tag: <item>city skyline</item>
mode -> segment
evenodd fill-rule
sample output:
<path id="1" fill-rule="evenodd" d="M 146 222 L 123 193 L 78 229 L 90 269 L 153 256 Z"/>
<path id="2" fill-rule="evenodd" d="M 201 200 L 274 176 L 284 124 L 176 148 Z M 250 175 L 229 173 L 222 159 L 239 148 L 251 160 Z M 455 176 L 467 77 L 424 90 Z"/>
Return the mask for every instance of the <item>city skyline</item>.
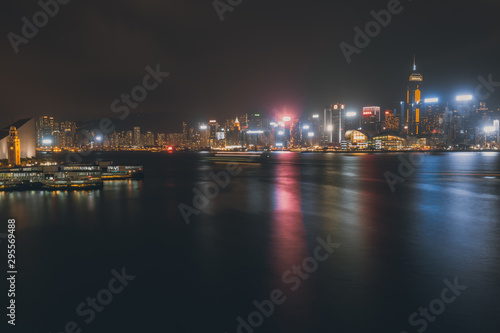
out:
<path id="1" fill-rule="evenodd" d="M 188 118 L 181 123 L 181 131 L 153 131 L 147 127 L 142 127 L 130 121 L 134 116 L 126 106 L 133 108 L 134 96 L 122 95 L 124 108 L 116 110 L 124 112 L 120 118 L 106 118 L 78 126 L 76 122 L 66 121 L 55 122 L 52 116 L 38 117 L 36 123 L 37 148 L 105 149 L 122 148 L 164 148 L 168 146 L 187 149 L 222 148 L 233 147 L 247 148 L 253 146 L 274 148 L 327 147 L 346 147 L 379 149 L 428 148 L 471 149 L 496 147 L 499 142 L 497 124 L 500 119 L 500 111 L 488 107 L 488 94 L 482 94 L 492 88 L 484 81 L 476 87 L 474 94 L 456 95 L 451 100 L 439 98 L 439 94 L 431 94 L 425 89 L 426 80 L 420 72 L 415 54 L 406 86 L 406 98 L 387 107 L 371 105 L 358 110 L 341 103 L 332 104 L 319 111 L 298 113 L 287 108 L 235 114 L 229 119 L 206 119 L 198 122 Z M 380 139 L 392 141 L 390 145 L 375 142 Z M 129 118 L 128 127 L 121 121 Z M 390 132 L 391 139 L 386 135 Z"/>
<path id="2" fill-rule="evenodd" d="M 495 84 L 491 85 L 491 78 L 479 77 L 474 88 L 458 90 L 449 96 L 446 96 L 438 91 L 429 91 L 426 87 L 428 79 L 433 77 L 432 73 L 426 73 L 425 83 L 423 83 L 423 89 L 419 89 L 419 94 L 418 98 L 423 101 L 426 100 L 436 100 L 442 103 L 454 103 L 457 96 L 467 96 L 472 95 L 472 99 L 477 105 L 483 104 L 491 110 L 495 110 L 495 112 L 500 112 L 499 106 L 493 103 L 494 99 L 489 97 L 493 96 L 488 92 L 494 90 Z M 151 127 L 154 132 L 178 132 L 182 123 L 187 121 L 189 125 L 204 123 L 213 118 L 210 114 L 200 114 L 196 117 L 189 119 L 182 119 L 174 125 L 170 124 L 165 126 L 158 123 L 156 118 L 160 115 L 153 113 L 146 114 L 142 112 L 130 113 L 123 119 L 112 113 L 111 113 L 104 118 L 113 120 L 113 126 L 124 128 L 137 126 L 136 123 L 128 123 L 128 125 L 120 125 L 127 122 L 127 118 L 132 117 L 150 117 L 145 122 L 150 124 L 141 127 Z M 270 117 L 277 112 L 287 112 L 290 116 L 299 118 L 311 113 L 320 113 L 325 107 L 318 107 L 312 110 L 301 110 L 291 109 L 290 112 L 284 111 L 288 106 L 284 105 L 270 109 L 261 108 L 241 107 L 247 111 L 241 111 L 240 114 L 259 113 L 263 113 Z M 382 102 L 380 101 L 367 104 L 359 107 L 346 104 L 346 109 L 352 112 L 361 112 L 365 106 L 377 105 L 386 110 L 395 109 L 394 107 L 399 101 L 405 101 L 408 97 L 401 97 L 401 100 L 393 99 L 391 102 L 387 101 Z M 101 119 L 86 120 L 71 118 L 63 118 L 67 121 L 95 126 Z M 414 54 L 411 68 L 413 73 L 420 72 L 418 63 Z M 403 90 L 409 91 L 410 85 Z M 33 117 L 37 118 L 45 114 L 41 114 Z M 328 102 L 322 105 L 331 105 Z M 419 73 L 421 82 L 422 76 Z M 405 114 L 409 114 L 407 109 Z M 412 99 L 415 100 L 415 95 Z"/>

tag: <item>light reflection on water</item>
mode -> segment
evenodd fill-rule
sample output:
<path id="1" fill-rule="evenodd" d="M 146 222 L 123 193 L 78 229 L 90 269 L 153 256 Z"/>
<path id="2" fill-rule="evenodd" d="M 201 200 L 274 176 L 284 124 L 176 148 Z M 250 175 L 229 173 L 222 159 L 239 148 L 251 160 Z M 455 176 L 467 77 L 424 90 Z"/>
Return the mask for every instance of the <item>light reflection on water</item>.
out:
<path id="1" fill-rule="evenodd" d="M 169 321 L 162 329 L 185 331 L 231 332 L 236 317 L 252 312 L 252 300 L 265 298 L 275 288 L 290 288 L 280 279 L 283 273 L 310 255 L 318 237 L 330 236 L 342 246 L 303 284 L 259 331 L 330 332 L 402 331 L 408 328 L 407 316 L 439 295 L 443 279 L 457 276 L 470 287 L 429 330 L 438 332 L 473 331 L 479 320 L 485 333 L 498 325 L 498 319 L 490 315 L 492 310 L 500 307 L 500 299 L 496 294 L 500 272 L 500 178 L 486 178 L 489 174 L 500 173 L 500 154 L 483 152 L 427 155 L 413 173 L 391 193 L 384 179 L 385 171 L 397 172 L 399 154 L 276 154 L 269 165 L 246 165 L 242 174 L 235 177 L 187 226 L 176 208 L 180 202 L 192 205 L 193 189 L 209 181 L 208 172 L 220 170 L 225 165 L 212 165 L 202 161 L 174 162 L 153 157 L 145 164 L 147 175 L 145 180 L 107 181 L 102 191 L 52 192 L 0 192 L 0 219 L 17 218 L 20 239 L 26 244 L 19 248 L 31 276 L 48 275 L 54 277 L 65 276 L 67 264 L 77 266 L 70 284 L 53 285 L 44 295 L 44 283 L 35 279 L 24 285 L 28 297 L 20 300 L 32 304 L 33 326 L 39 310 L 53 294 L 62 294 L 74 284 L 83 289 L 70 294 L 60 306 L 55 304 L 52 312 L 57 313 L 79 298 L 96 292 L 100 286 L 85 289 L 86 281 L 80 274 L 92 272 L 94 265 L 101 266 L 106 274 L 111 267 L 127 262 L 126 252 L 139 256 L 144 269 L 136 293 L 123 297 L 121 321 L 115 321 L 116 317 L 102 317 L 103 323 L 115 325 L 127 332 L 128 322 L 147 315 L 155 329 L 157 318 L 164 316 L 168 305 Z M 50 257 L 58 264 L 47 273 L 45 257 Z M 147 310 L 133 306 L 145 302 L 154 304 Z M 95 331 L 104 331 L 104 326 L 95 325 Z M 86 266 L 78 261 L 88 255 Z M 73 238 L 62 244 L 66 235 Z M 158 303 L 149 295 L 158 295 Z M 60 318 L 53 318 L 58 328 Z"/>
<path id="2" fill-rule="evenodd" d="M 282 278 L 286 271 L 291 271 L 293 266 L 301 266 L 304 259 L 309 256 L 306 247 L 306 238 L 304 224 L 304 218 L 302 210 L 301 178 L 299 160 L 296 154 L 282 154 L 279 159 L 280 163 L 274 168 L 273 195 L 273 207 L 271 225 L 271 242 L 272 246 L 271 253 L 273 270 L 276 276 L 275 280 L 280 282 L 275 286 L 280 288 L 290 300 L 281 307 L 295 318 L 294 324 L 281 326 L 279 331 L 288 331 L 299 328 L 300 324 L 306 322 L 311 310 L 309 286 L 303 282 L 291 295 L 290 289 L 293 285 L 289 279 L 302 279 L 295 273 L 288 274 L 286 281 Z"/>

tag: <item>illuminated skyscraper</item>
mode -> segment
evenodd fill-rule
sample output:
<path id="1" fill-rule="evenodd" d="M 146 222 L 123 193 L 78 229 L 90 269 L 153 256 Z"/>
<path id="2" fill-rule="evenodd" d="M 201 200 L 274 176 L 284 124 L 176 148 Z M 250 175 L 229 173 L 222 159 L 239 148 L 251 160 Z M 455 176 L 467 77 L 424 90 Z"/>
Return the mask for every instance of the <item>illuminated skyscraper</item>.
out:
<path id="1" fill-rule="evenodd" d="M 366 131 L 370 131 L 377 132 L 381 131 L 381 110 L 380 106 L 367 106 L 363 108 L 361 122 L 361 128 Z"/>
<path id="2" fill-rule="evenodd" d="M 189 140 L 188 131 L 187 123 L 186 122 L 182 122 L 182 129 L 183 139 L 184 141 L 188 141 Z"/>
<path id="3" fill-rule="evenodd" d="M 141 146 L 141 136 L 140 127 L 134 127 L 133 130 L 133 137 L 134 145 L 137 146 Z"/>
<path id="4" fill-rule="evenodd" d="M 209 146 L 210 144 L 210 131 L 208 126 L 204 124 L 200 124 L 199 126 L 200 136 L 200 146 L 201 148 L 205 148 Z"/>
<path id="5" fill-rule="evenodd" d="M 240 124 L 238 118 L 234 119 L 230 119 L 226 121 L 225 130 L 225 142 L 226 146 L 236 146 L 241 145 L 241 139 Z"/>
<path id="6" fill-rule="evenodd" d="M 423 80 L 422 75 L 417 72 L 416 62 L 414 56 L 413 68 L 412 72 L 410 76 L 407 88 L 406 104 L 406 108 L 405 122 L 408 127 L 407 134 L 415 135 L 419 135 L 420 114 L 421 110 L 421 84 Z"/>
<path id="7" fill-rule="evenodd" d="M 344 139 L 345 127 L 344 129 L 345 121 L 345 105 L 343 104 L 337 103 L 331 106 L 334 111 L 333 116 L 333 121 L 331 125 L 333 125 L 333 140 L 336 141 L 338 137 L 338 143 L 340 144 Z"/>
<path id="8" fill-rule="evenodd" d="M 151 131 L 148 131 L 145 135 L 145 146 L 151 147 L 155 146 L 154 135 Z"/>
<path id="9" fill-rule="evenodd" d="M 446 126 L 446 117 L 447 103 L 440 103 L 438 98 L 428 98 L 423 100 L 421 104 L 422 106 L 420 114 L 419 131 L 419 136 L 424 136 L 428 139 L 428 143 L 432 146 L 439 145 L 446 145 L 447 138 L 445 138 Z"/>
<path id="10" fill-rule="evenodd" d="M 333 114 L 333 106 L 332 106 L 325 108 L 323 114 L 323 129 L 322 144 L 326 146 L 327 146 L 333 143 L 333 133 L 334 129 Z"/>
<path id="11" fill-rule="evenodd" d="M 134 133 L 131 131 L 127 131 L 125 137 L 125 141 L 124 141 L 126 146 L 129 147 L 133 145 L 134 141 Z M 140 141 L 140 128 L 139 130 L 139 136 L 137 140 L 139 143 Z"/>
<path id="12" fill-rule="evenodd" d="M 219 127 L 219 125 L 217 121 L 215 120 L 209 120 L 209 144 L 212 148 L 213 147 L 217 146 L 217 134 Z"/>
<path id="13" fill-rule="evenodd" d="M 310 128 L 304 130 L 309 130 L 317 134 L 312 140 L 313 144 L 318 145 L 325 143 L 321 141 L 323 141 L 325 137 L 324 132 L 325 132 L 322 128 L 321 123 L 320 114 L 314 113 L 316 114 L 312 114 L 310 118 L 308 118 Z M 303 133 L 303 138 L 308 139 L 308 137 L 306 138 Z M 307 123 L 306 126 L 308 125 Z M 307 135 L 309 134 L 304 134 Z"/>
<path id="14" fill-rule="evenodd" d="M 156 146 L 161 147 L 165 146 L 166 144 L 166 138 L 165 133 L 157 133 L 157 135 Z"/>
<path id="15" fill-rule="evenodd" d="M 300 147 L 301 141 L 301 134 L 300 119 L 295 117 L 296 118 L 292 118 L 291 122 L 290 131 L 290 145 L 293 147 Z"/>
<path id="16" fill-rule="evenodd" d="M 119 148 L 121 146 L 120 141 L 120 134 L 116 132 L 113 132 L 110 137 L 110 146 L 113 148 Z"/>
<path id="17" fill-rule="evenodd" d="M 248 118 L 246 113 L 241 115 L 237 118 L 239 119 L 240 129 L 242 130 L 246 128 L 247 128 L 247 118 Z"/>
<path id="18" fill-rule="evenodd" d="M 390 131 L 399 131 L 399 117 L 395 116 L 393 111 L 389 110 L 386 110 L 385 113 L 384 129 Z"/>
<path id="19" fill-rule="evenodd" d="M 47 116 L 43 116 L 38 118 L 35 125 L 36 129 L 36 134 L 37 138 L 36 145 L 37 147 L 48 146 L 52 146 L 54 143 L 53 133 L 54 127 L 54 118 Z"/>
<path id="20" fill-rule="evenodd" d="M 75 143 L 76 131 L 76 124 L 73 122 L 69 121 L 65 121 L 60 123 L 60 131 L 62 135 L 62 140 L 61 147 L 73 147 Z"/>

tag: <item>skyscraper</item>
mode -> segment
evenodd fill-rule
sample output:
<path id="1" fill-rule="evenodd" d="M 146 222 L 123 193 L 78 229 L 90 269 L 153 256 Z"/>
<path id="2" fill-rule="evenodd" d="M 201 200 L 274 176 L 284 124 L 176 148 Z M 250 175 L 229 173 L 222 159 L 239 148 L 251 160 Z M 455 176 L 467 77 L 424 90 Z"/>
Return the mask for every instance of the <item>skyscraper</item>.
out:
<path id="1" fill-rule="evenodd" d="M 204 124 L 200 124 L 199 126 L 200 136 L 200 146 L 201 148 L 205 148 L 209 146 L 210 144 L 210 139 L 209 141 L 210 135 L 210 131 L 208 126 Z"/>
<path id="2" fill-rule="evenodd" d="M 217 141 L 217 134 L 219 126 L 219 125 L 216 120 L 209 120 L 209 145 L 213 147 L 217 145 L 216 143 Z"/>
<path id="3" fill-rule="evenodd" d="M 361 129 L 371 131 L 375 132 L 379 132 L 381 129 L 381 110 L 380 106 L 367 106 L 363 108 L 361 122 Z"/>
<path id="4" fill-rule="evenodd" d="M 156 146 L 160 147 L 164 147 L 166 144 L 166 138 L 165 133 L 157 133 L 157 135 Z"/>
<path id="5" fill-rule="evenodd" d="M 54 118 L 47 116 L 39 117 L 36 123 L 36 132 L 37 138 L 36 145 L 37 147 L 48 146 L 52 146 L 54 143 L 53 133 L 54 127 Z"/>
<path id="6" fill-rule="evenodd" d="M 189 141 L 188 131 L 187 124 L 186 122 L 182 122 L 182 130 L 183 140 L 185 141 Z"/>
<path id="7" fill-rule="evenodd" d="M 399 119 L 398 117 L 394 115 L 393 111 L 389 110 L 386 110 L 385 113 L 385 119 L 384 124 L 385 130 L 392 131 L 399 131 Z"/>
<path id="8" fill-rule="evenodd" d="M 407 134 L 414 135 L 418 135 L 419 133 L 420 114 L 421 108 L 421 84 L 423 80 L 423 76 L 417 72 L 416 60 L 414 56 L 413 68 L 407 87 L 406 105 L 406 109 L 405 122 L 408 127 Z"/>
<path id="9" fill-rule="evenodd" d="M 60 129 L 62 136 L 62 141 L 61 147 L 72 147 L 75 145 L 76 129 L 76 124 L 73 122 L 69 121 L 65 121 L 60 123 Z"/>
<path id="10" fill-rule="evenodd" d="M 134 127 L 133 130 L 133 144 L 136 146 L 141 146 L 141 138 L 140 127 Z"/>
<path id="11" fill-rule="evenodd" d="M 237 146 L 241 145 L 240 128 L 240 124 L 238 118 L 234 119 L 230 119 L 226 121 L 225 130 L 225 138 L 226 146 Z"/>
<path id="12" fill-rule="evenodd" d="M 129 147 L 133 146 L 135 142 L 134 141 L 135 137 L 134 136 L 134 132 L 129 130 L 129 131 L 126 132 L 125 139 L 125 144 L 128 148 Z M 140 128 L 137 127 L 137 128 L 139 131 L 137 141 L 138 142 L 140 143 Z"/>
<path id="13" fill-rule="evenodd" d="M 323 129 L 322 144 L 326 146 L 327 146 L 332 143 L 333 143 L 333 133 L 334 129 L 333 114 L 333 109 L 332 111 L 333 106 L 331 106 L 324 109 L 323 120 Z"/>
<path id="14" fill-rule="evenodd" d="M 151 147 L 155 146 L 154 138 L 154 134 L 150 131 L 149 130 L 146 134 L 145 139 L 145 146 Z"/>

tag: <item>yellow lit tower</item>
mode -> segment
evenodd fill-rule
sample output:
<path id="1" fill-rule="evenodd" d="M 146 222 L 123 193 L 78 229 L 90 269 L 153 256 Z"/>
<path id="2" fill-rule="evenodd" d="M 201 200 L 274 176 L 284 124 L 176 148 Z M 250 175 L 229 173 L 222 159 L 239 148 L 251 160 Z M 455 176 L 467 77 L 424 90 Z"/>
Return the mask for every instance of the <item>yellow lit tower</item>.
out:
<path id="1" fill-rule="evenodd" d="M 20 141 L 17 134 L 17 130 L 16 127 L 12 126 L 10 128 L 8 140 L 8 162 L 9 164 L 14 166 L 19 165 L 21 164 L 20 157 Z"/>
<path id="2" fill-rule="evenodd" d="M 421 74 L 417 73 L 416 63 L 414 55 L 413 69 L 411 74 L 409 80 L 407 88 L 406 109 L 406 123 L 408 127 L 407 134 L 418 135 L 419 133 L 420 111 L 422 107 L 421 104 L 421 92 L 420 88 L 423 78 Z"/>

